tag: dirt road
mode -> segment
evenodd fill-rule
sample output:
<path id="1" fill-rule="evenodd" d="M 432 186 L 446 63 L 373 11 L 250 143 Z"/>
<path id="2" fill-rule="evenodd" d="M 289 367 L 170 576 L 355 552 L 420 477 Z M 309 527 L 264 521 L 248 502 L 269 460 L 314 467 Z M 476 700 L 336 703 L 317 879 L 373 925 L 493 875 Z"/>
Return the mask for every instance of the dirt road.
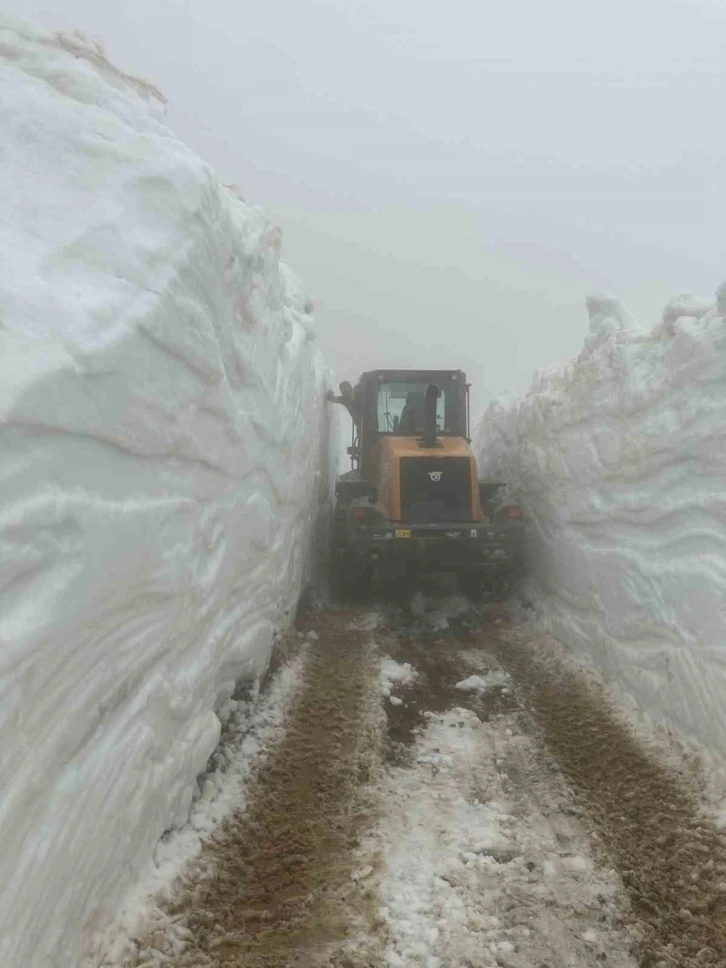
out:
<path id="1" fill-rule="evenodd" d="M 441 611 L 310 610 L 298 634 L 306 644 L 298 693 L 290 708 L 282 740 L 272 746 L 242 809 L 222 823 L 163 907 L 164 916 L 123 962 L 124 968 L 254 966 L 480 968 L 536 968 L 726 964 L 726 845 L 704 817 L 687 782 L 656 764 L 609 708 L 606 700 L 540 634 L 513 621 L 503 610 L 480 612 L 452 602 L 446 619 Z"/>

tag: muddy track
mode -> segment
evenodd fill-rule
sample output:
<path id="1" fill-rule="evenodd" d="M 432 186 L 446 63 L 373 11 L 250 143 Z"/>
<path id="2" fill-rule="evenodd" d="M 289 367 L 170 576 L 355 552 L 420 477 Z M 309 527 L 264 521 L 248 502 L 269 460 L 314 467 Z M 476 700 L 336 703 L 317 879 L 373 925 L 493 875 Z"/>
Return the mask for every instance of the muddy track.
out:
<path id="1" fill-rule="evenodd" d="M 468 710 L 454 726 L 479 737 L 482 758 L 455 779 L 453 800 L 444 785 L 436 794 L 454 815 L 472 798 L 489 803 L 492 788 L 514 803 L 522 822 L 509 854 L 493 859 L 505 867 L 526 854 L 531 863 L 504 876 L 509 888 L 494 902 L 483 872 L 481 899 L 476 892 L 468 900 L 473 920 L 497 915 L 515 936 L 523 924 L 539 924 L 544 951 L 557 955 L 547 968 L 565 964 L 632 964 L 633 934 L 623 926 L 622 917 L 634 926 L 640 968 L 726 966 L 726 840 L 700 812 L 696 795 L 685 779 L 665 769 L 641 744 L 588 679 L 543 634 L 512 622 L 503 611 L 470 612 L 440 632 L 396 610 L 385 611 L 383 625 L 373 612 L 333 610 L 310 611 L 297 625 L 303 635 L 312 630 L 303 682 L 282 742 L 272 751 L 248 798 L 249 808 L 223 824 L 164 912 L 174 931 L 139 941 L 139 957 L 123 968 L 292 968 L 381 968 L 390 949 L 381 910 L 390 844 L 371 848 L 384 808 L 390 829 L 407 830 L 405 810 L 423 810 L 423 829 L 443 849 L 436 812 L 427 815 L 428 780 L 407 809 L 397 791 L 421 768 L 416 751 L 431 725 L 456 708 Z M 551 856 L 560 867 L 572 862 L 569 840 L 584 854 L 592 833 L 602 869 L 619 873 L 630 901 L 630 911 L 618 885 L 609 901 L 581 898 L 566 874 L 554 881 L 541 878 Z M 381 706 L 380 656 L 413 666 L 416 676 Z M 508 671 L 512 688 L 496 687 L 474 694 L 456 689 L 457 681 L 498 668 Z M 612 947 L 584 952 L 582 934 L 565 932 L 590 924 L 593 903 L 604 905 L 594 916 Z M 497 954 L 496 964 L 540 968 L 534 934 L 510 958 Z M 493 964 L 486 952 L 456 965 Z"/>
<path id="2" fill-rule="evenodd" d="M 173 968 L 189 966 L 265 966 L 342 964 L 334 952 L 375 913 L 372 901 L 352 878 L 353 854 L 361 827 L 369 822 L 370 804 L 365 797 L 365 784 L 377 767 L 380 744 L 380 705 L 375 657 L 367 643 L 371 635 L 344 629 L 353 616 L 342 612 L 312 615 L 318 639 L 310 643 L 305 679 L 284 740 L 272 755 L 250 794 L 250 809 L 226 822 L 205 849 L 205 861 L 212 874 L 192 881 L 166 912 L 172 921 L 182 920 L 187 940 L 184 952 L 163 962 Z M 141 942 L 142 952 L 153 953 L 153 938 Z"/>
<path id="3" fill-rule="evenodd" d="M 692 968 L 705 964 L 726 965 L 726 839 L 702 813 L 694 793 L 685 779 L 665 769 L 650 756 L 628 728 L 586 683 L 583 677 L 547 658 L 547 647 L 530 632 L 514 628 L 501 631 L 493 640 L 493 650 L 530 702 L 546 743 L 582 800 L 598 831 L 605 852 L 624 880 L 642 936 L 640 963 L 644 968 L 675 965 Z"/>

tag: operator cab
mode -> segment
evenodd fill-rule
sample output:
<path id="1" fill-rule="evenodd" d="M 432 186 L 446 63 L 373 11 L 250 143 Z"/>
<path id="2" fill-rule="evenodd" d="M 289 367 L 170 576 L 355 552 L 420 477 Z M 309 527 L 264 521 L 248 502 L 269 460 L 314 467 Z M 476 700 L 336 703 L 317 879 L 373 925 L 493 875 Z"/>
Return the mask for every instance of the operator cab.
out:
<path id="1" fill-rule="evenodd" d="M 361 437 L 355 439 L 349 451 L 354 466 L 359 467 L 366 477 L 372 449 L 381 438 L 390 436 L 422 438 L 425 431 L 426 395 L 431 385 L 439 389 L 436 401 L 436 436 L 469 439 L 469 390 L 464 373 L 459 370 L 438 371 L 434 370 L 375 370 L 362 374 L 354 392 L 357 400 Z"/>
<path id="2" fill-rule="evenodd" d="M 407 436 L 421 435 L 424 430 L 426 392 L 429 386 L 436 385 L 439 391 L 436 412 L 436 433 L 457 436 L 467 436 L 465 407 L 462 414 L 461 398 L 466 392 L 465 376 L 457 371 L 445 373 L 439 371 L 400 373 L 388 371 L 375 371 L 362 377 L 361 382 L 367 377 L 372 377 L 370 390 L 375 393 L 376 411 L 376 433 L 381 434 L 393 434 Z"/>

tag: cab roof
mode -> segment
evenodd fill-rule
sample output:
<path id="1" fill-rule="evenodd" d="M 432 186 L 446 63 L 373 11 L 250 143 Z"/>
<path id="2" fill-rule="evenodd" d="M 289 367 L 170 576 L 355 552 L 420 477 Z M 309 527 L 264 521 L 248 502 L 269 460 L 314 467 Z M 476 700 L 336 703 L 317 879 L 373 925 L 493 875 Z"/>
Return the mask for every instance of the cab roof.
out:
<path id="1" fill-rule="evenodd" d="M 364 372 L 360 377 L 360 382 L 419 382 L 438 383 L 451 381 L 465 383 L 467 379 L 463 370 L 426 370 L 404 369 L 381 369 Z"/>

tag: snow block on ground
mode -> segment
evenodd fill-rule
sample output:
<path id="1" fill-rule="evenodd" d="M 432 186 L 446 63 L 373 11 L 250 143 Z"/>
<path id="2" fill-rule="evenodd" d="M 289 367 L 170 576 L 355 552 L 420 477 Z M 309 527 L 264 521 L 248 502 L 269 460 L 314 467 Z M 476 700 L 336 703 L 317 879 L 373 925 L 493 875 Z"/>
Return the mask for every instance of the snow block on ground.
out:
<path id="1" fill-rule="evenodd" d="M 90 936 L 111 918 L 120 899 L 142 870 L 163 830 L 186 821 L 195 784 L 219 738 L 221 711 L 238 681 L 253 682 L 267 667 L 274 631 L 289 620 L 308 571 L 314 524 L 327 502 L 326 372 L 313 349 L 309 303 L 280 257 L 280 230 L 216 179 L 212 171 L 160 122 L 162 103 L 151 85 L 125 77 L 79 38 L 49 40 L 3 18 L 0 22 L 0 95 L 3 119 L 0 288 L 2 378 L 0 382 L 0 541 L 3 563 L 0 609 L 0 853 L 6 890 L 0 891 L 0 963 L 11 968 L 76 968 Z"/>
<path id="2" fill-rule="evenodd" d="M 663 725 L 698 745 L 721 753 L 726 745 L 726 503 L 726 300 L 721 286 L 715 305 L 681 293 L 666 305 L 661 322 L 649 332 L 640 330 L 612 296 L 589 299 L 590 331 L 580 357 L 560 371 L 538 374 L 529 393 L 517 402 L 489 406 L 477 437 L 482 474 L 508 480 L 526 512 L 532 595 L 552 632 L 574 651 L 587 654 L 652 723 Z"/>

